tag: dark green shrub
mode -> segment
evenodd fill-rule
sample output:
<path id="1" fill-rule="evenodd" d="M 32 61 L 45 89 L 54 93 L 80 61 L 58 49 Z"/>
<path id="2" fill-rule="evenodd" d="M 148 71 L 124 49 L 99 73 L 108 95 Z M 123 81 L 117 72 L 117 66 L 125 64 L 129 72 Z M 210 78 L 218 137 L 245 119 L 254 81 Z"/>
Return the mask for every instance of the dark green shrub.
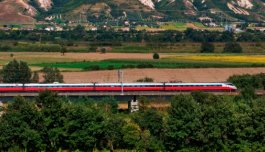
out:
<path id="1" fill-rule="evenodd" d="M 68 46 L 74 46 L 74 42 L 73 41 L 69 41 L 65 44 Z"/>
<path id="2" fill-rule="evenodd" d="M 109 70 L 113 70 L 114 68 L 114 66 L 112 65 L 110 65 L 106 68 Z"/>
<path id="3" fill-rule="evenodd" d="M 148 63 L 140 63 L 142 64 L 138 64 L 137 67 L 138 68 L 154 68 L 154 66 L 152 64 Z"/>
<path id="4" fill-rule="evenodd" d="M 223 52 L 226 53 L 242 53 L 242 48 L 239 43 L 233 42 L 227 42 L 225 45 Z"/>
<path id="5" fill-rule="evenodd" d="M 138 79 L 137 82 L 154 82 L 153 78 L 146 77 L 142 79 Z"/>
<path id="6" fill-rule="evenodd" d="M 95 71 L 100 70 L 100 66 L 98 65 L 91 65 L 89 66 L 84 68 L 84 70 L 88 70 Z"/>
<path id="7" fill-rule="evenodd" d="M 153 59 L 159 59 L 160 57 L 158 53 L 154 53 L 153 55 Z"/>
<path id="8" fill-rule="evenodd" d="M 201 51 L 200 49 L 201 53 L 213 53 L 215 49 L 215 47 L 213 43 L 205 42 L 204 41 L 201 45 Z"/>
<path id="9" fill-rule="evenodd" d="M 6 45 L 0 45 L 0 51 L 8 51 L 12 49 L 10 46 Z"/>
<path id="10" fill-rule="evenodd" d="M 135 65 L 131 65 L 130 64 L 126 65 L 122 65 L 121 67 L 122 69 L 129 68 L 135 68 Z"/>
<path id="11" fill-rule="evenodd" d="M 106 54 L 106 48 L 102 48 L 101 47 L 100 52 L 104 54 L 105 52 Z"/>

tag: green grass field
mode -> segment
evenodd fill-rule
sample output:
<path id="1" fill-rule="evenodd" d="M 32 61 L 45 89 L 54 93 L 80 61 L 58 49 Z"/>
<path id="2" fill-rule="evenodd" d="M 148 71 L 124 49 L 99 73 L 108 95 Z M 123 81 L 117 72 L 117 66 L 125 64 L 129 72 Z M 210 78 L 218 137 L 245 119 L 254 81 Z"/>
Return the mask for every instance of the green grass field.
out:
<path id="1" fill-rule="evenodd" d="M 166 23 L 160 26 L 161 29 L 166 30 L 178 30 L 183 31 L 181 30 L 185 30 L 189 27 L 185 24 L 187 23 L 182 23 L 168 22 L 170 23 Z"/>
<path id="2" fill-rule="evenodd" d="M 183 31 L 187 29 L 188 28 L 206 29 L 211 30 L 223 30 L 223 28 L 217 28 L 207 27 L 203 25 L 204 24 L 198 22 L 194 22 L 189 24 L 190 23 L 178 22 L 166 22 L 160 25 L 156 28 L 144 26 L 137 26 L 136 29 L 139 30 L 155 31 L 156 30 L 170 30 Z"/>
<path id="3" fill-rule="evenodd" d="M 106 70 L 130 68 L 215 68 L 236 67 L 265 67 L 265 63 L 256 63 L 240 62 L 242 63 L 234 62 L 210 61 L 188 60 L 178 60 L 178 61 L 171 59 L 163 59 L 159 60 L 105 60 L 101 61 L 83 62 L 76 62 L 54 63 L 50 63 L 32 64 L 32 66 L 44 67 L 47 66 L 60 68 L 67 69 L 67 68 L 83 70 Z"/>

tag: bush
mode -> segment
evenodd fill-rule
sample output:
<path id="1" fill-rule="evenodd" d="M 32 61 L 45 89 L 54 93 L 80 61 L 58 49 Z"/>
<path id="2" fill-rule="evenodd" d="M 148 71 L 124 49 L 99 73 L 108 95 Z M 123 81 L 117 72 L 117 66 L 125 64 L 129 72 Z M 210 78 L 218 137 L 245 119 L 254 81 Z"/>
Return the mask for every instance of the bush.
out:
<path id="1" fill-rule="evenodd" d="M 68 46 L 74 46 L 74 42 L 73 41 L 69 41 L 65 44 Z"/>
<path id="2" fill-rule="evenodd" d="M 10 46 L 6 45 L 1 46 L 0 44 L 0 51 L 8 51 L 12 49 Z"/>
<path id="3" fill-rule="evenodd" d="M 138 79 L 137 82 L 154 82 L 153 78 L 146 77 L 142 79 Z"/>
<path id="4" fill-rule="evenodd" d="M 42 71 L 44 75 L 43 74 L 44 81 L 42 82 L 46 83 L 50 83 L 57 82 L 62 83 L 64 82 L 63 78 L 64 80 L 63 76 L 58 68 L 54 67 L 56 68 L 50 67 L 45 67 L 40 71 Z M 36 76 L 34 76 L 36 80 L 34 80 L 35 82 L 38 78 L 36 77 L 38 77 L 36 73 Z"/>
<path id="5" fill-rule="evenodd" d="M 90 71 L 94 70 L 95 71 L 100 70 L 100 66 L 98 65 L 91 65 L 89 66 L 84 68 L 84 70 L 92 70 Z"/>
<path id="6" fill-rule="evenodd" d="M 104 54 L 105 52 L 106 54 L 106 48 L 102 48 L 101 47 L 100 52 Z"/>
<path id="7" fill-rule="evenodd" d="M 201 53 L 213 53 L 215 49 L 215 47 L 213 43 L 205 42 L 204 41 L 201 45 Z"/>
<path id="8" fill-rule="evenodd" d="M 241 75 L 234 75 L 229 77 L 227 81 L 232 83 L 240 89 L 246 88 L 249 87 L 253 87 L 255 89 L 265 89 L 265 73 L 258 73 L 260 74 L 251 75 L 247 74 Z"/>
<path id="9" fill-rule="evenodd" d="M 129 68 L 135 68 L 135 65 L 128 64 L 126 65 L 122 65 L 121 67 L 122 69 Z"/>
<path id="10" fill-rule="evenodd" d="M 233 42 L 227 42 L 225 45 L 223 52 L 228 53 L 241 53 L 242 52 L 242 48 L 239 43 Z"/>
<path id="11" fill-rule="evenodd" d="M 153 55 L 153 59 L 159 59 L 160 57 L 158 53 L 154 53 Z"/>
<path id="12" fill-rule="evenodd" d="M 154 68 L 154 66 L 152 64 L 148 63 L 141 63 L 143 64 L 139 64 L 138 63 L 137 68 Z"/>
<path id="13" fill-rule="evenodd" d="M 89 46 L 88 48 L 88 52 L 96 52 L 97 48 L 94 46 Z"/>
<path id="14" fill-rule="evenodd" d="M 114 68 L 114 66 L 112 65 L 110 65 L 106 68 L 109 70 L 113 70 Z"/>

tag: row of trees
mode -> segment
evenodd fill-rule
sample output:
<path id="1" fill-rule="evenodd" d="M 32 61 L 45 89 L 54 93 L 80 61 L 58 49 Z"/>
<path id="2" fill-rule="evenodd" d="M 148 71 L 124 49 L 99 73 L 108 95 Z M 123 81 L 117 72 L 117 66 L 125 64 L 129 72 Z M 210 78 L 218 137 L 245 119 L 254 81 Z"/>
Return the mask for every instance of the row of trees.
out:
<path id="1" fill-rule="evenodd" d="M 77 26 L 76 28 L 70 31 L 62 31 L 58 32 L 54 31 L 50 32 L 46 31 L 0 31 L 0 40 L 19 40 L 42 41 L 55 41 L 59 39 L 67 40 L 97 42 L 150 42 L 180 42 L 184 41 L 184 42 L 188 41 L 195 42 L 229 42 L 233 41 L 244 42 L 260 42 L 265 41 L 265 33 L 258 31 L 253 31 L 249 30 L 245 32 L 240 33 L 236 33 L 225 31 L 224 32 L 218 31 L 210 31 L 204 30 L 206 31 L 197 30 L 189 28 L 184 31 L 167 31 L 153 32 L 133 30 L 127 31 L 105 30 L 91 31 L 87 31 L 81 26 Z"/>
<path id="2" fill-rule="evenodd" d="M 107 150 L 113 151 L 118 149 L 144 151 L 265 151 L 265 131 L 264 127 L 265 121 L 265 105 L 264 98 L 250 99 L 245 99 L 240 96 L 236 97 L 218 96 L 199 92 L 195 92 L 190 95 L 178 95 L 173 98 L 171 102 L 171 107 L 165 111 L 160 111 L 148 108 L 145 104 L 141 104 L 140 111 L 132 114 L 121 113 L 117 111 L 117 102 L 112 99 L 106 99 L 102 102 L 85 99 L 73 102 L 68 99 L 60 98 L 55 94 L 49 91 L 41 92 L 37 98 L 30 102 L 23 98 L 16 98 L 14 102 L 9 104 L 7 108 L 3 108 L 3 114 L 0 118 L 0 149 L 3 151 L 39 151 L 78 150 L 82 151 Z"/>
<path id="3" fill-rule="evenodd" d="M 2 82 L 7 83 L 37 83 L 40 81 L 39 78 L 39 73 L 35 71 L 35 72 L 32 73 L 32 71 L 29 67 L 27 63 L 22 61 L 12 60 L 14 61 L 10 61 L 7 65 L 6 64 L 3 68 L 0 75 L 1 77 Z M 55 68 L 48 67 L 44 67 L 41 71 L 42 75 L 43 73 L 43 79 L 44 77 L 43 83 L 63 82 L 63 76 L 60 72 L 59 69 Z"/>
<path id="4" fill-rule="evenodd" d="M 265 90 L 265 73 L 261 73 L 252 75 L 248 74 L 240 75 L 235 75 L 231 76 L 228 78 L 228 82 L 230 82 L 237 86 L 238 88 L 242 89 L 247 88 L 260 89 Z"/>
<path id="5" fill-rule="evenodd" d="M 224 44 L 226 45 L 225 46 L 223 50 L 224 53 L 241 53 L 243 50 L 239 43 L 235 42 L 228 42 Z M 204 41 L 201 45 L 201 53 L 213 53 L 215 49 L 215 47 L 213 43 L 205 42 Z"/>

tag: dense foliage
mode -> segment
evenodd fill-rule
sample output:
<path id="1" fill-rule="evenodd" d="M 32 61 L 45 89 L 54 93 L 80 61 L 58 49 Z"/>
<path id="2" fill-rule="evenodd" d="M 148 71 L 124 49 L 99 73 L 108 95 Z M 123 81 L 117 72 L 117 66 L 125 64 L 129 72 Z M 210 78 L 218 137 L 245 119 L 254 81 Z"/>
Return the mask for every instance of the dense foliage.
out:
<path id="1" fill-rule="evenodd" d="M 236 33 L 224 31 L 225 32 L 217 31 L 204 31 L 196 30 L 188 28 L 187 30 L 183 31 L 176 31 L 172 30 L 156 32 L 140 31 L 132 29 L 129 31 L 118 31 L 113 29 L 107 30 L 103 29 L 99 29 L 96 31 L 86 31 L 84 27 L 78 26 L 73 29 L 68 31 L 54 31 L 50 32 L 42 30 L 26 31 L 0 31 L 0 40 L 19 40 L 42 41 L 48 41 L 69 40 L 79 41 L 98 42 L 105 42 L 109 45 L 116 45 L 112 42 L 158 42 L 162 43 L 169 42 L 181 42 L 185 41 L 198 42 L 229 42 L 233 41 L 242 42 L 260 42 L 265 41 L 265 34 L 264 32 L 249 30 L 245 32 L 241 33 Z M 35 49 L 38 47 L 43 47 L 41 48 L 48 51 L 53 48 L 45 48 L 49 46 L 40 46 L 36 45 L 31 49 Z M 9 46 L 1 46 L 0 50 L 7 50 Z M 60 45 L 65 45 L 64 44 L 51 46 L 60 50 Z"/>
<path id="2" fill-rule="evenodd" d="M 50 83 L 57 82 L 62 83 L 63 81 L 63 76 L 60 72 L 58 68 L 46 67 L 45 66 L 42 70 L 42 71 L 44 75 L 43 74 L 44 79 L 44 83 Z"/>
<path id="3" fill-rule="evenodd" d="M 35 83 L 39 82 L 39 73 L 36 71 L 33 72 L 33 76 L 31 70 L 27 63 L 22 61 L 12 60 L 14 61 L 10 61 L 7 65 L 3 66 L 3 68 L 0 73 L 0 77 L 2 82 L 7 83 L 24 83 L 22 84 L 29 83 Z M 63 82 L 63 76 L 60 72 L 58 68 L 47 67 L 45 66 L 42 70 L 44 81 L 43 80 L 44 83 Z"/>
<path id="4" fill-rule="evenodd" d="M 49 151 L 68 150 L 72 151 L 77 150 L 83 151 L 104 150 L 131 149 L 139 151 L 265 151 L 265 137 L 265 106 L 264 97 L 253 99 L 246 99 L 241 96 L 236 97 L 218 96 L 199 92 L 195 92 L 190 95 L 178 95 L 173 98 L 171 102 L 171 106 L 166 112 L 148 108 L 147 106 L 138 112 L 131 114 L 122 113 L 117 111 L 117 102 L 112 99 L 107 99 L 94 101 L 87 99 L 79 99 L 75 102 L 68 99 L 58 97 L 57 95 L 48 91 L 44 91 L 33 102 L 20 97 L 17 98 L 5 108 L 3 108 L 3 113 L 0 119 L 0 149 L 3 151 Z"/>
<path id="5" fill-rule="evenodd" d="M 243 49 L 242 48 L 239 43 L 233 42 L 228 42 L 225 44 L 224 51 L 226 53 L 241 53 Z"/>
<path id="6" fill-rule="evenodd" d="M 262 73 L 253 75 L 248 74 L 240 75 L 235 75 L 231 76 L 228 78 L 228 82 L 230 82 L 237 86 L 237 87 L 241 89 L 244 88 L 248 88 L 250 87 L 256 89 L 265 89 L 265 73 Z"/>
<path id="7" fill-rule="evenodd" d="M 215 49 L 215 48 L 214 44 L 207 42 L 203 42 L 201 45 L 201 53 L 213 53 Z"/>
<path id="8" fill-rule="evenodd" d="M 27 83 L 31 82 L 31 77 L 32 73 L 30 68 L 29 67 L 26 62 L 21 61 L 13 60 L 3 67 L 2 74 L 4 84 L 5 83 Z"/>
<path id="9" fill-rule="evenodd" d="M 153 55 L 153 59 L 159 59 L 160 57 L 158 53 L 154 53 Z"/>

